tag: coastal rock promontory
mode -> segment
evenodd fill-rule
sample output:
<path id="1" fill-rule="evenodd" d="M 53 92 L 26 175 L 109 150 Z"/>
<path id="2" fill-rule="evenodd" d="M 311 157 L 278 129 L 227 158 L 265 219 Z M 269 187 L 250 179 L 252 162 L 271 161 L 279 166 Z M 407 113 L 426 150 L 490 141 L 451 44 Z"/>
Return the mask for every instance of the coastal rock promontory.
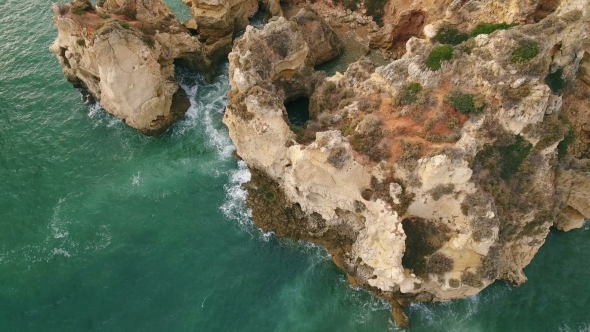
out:
<path id="1" fill-rule="evenodd" d="M 587 108 L 576 108 L 572 90 L 588 78 L 580 65 L 588 47 L 588 9 L 586 1 L 564 0 L 546 13 L 536 15 L 539 6 L 517 7 L 490 1 L 450 2 L 439 18 L 420 25 L 425 38 L 408 37 L 402 57 L 378 68 L 367 58 L 351 64 L 345 72 L 328 77 L 314 69 L 316 49 L 337 50 L 327 37 L 308 40 L 297 18 L 275 20 L 260 30 L 248 27 L 229 55 L 231 88 L 224 120 L 237 152 L 252 171 L 252 179 L 245 187 L 255 223 L 264 231 L 272 231 L 277 235 L 320 243 L 329 250 L 335 263 L 347 273 L 350 283 L 364 287 L 391 303 L 399 323 L 404 320 L 400 308 L 409 301 L 442 301 L 474 295 L 496 280 L 506 280 L 518 286 L 527 280 L 523 271 L 540 248 L 552 226 L 567 230 L 580 226 L 590 217 L 587 143 Z M 414 11 L 429 9 L 415 5 Z"/>
<path id="2" fill-rule="evenodd" d="M 133 0 L 119 1 L 112 0 L 100 1 L 95 7 L 89 0 L 77 0 L 67 4 L 54 3 L 52 7 L 55 14 L 54 23 L 58 30 L 58 37 L 49 49 L 57 55 L 66 78 L 76 86 L 83 88 L 93 99 L 100 101 L 105 110 L 124 121 L 130 126 L 145 134 L 151 135 L 160 133 L 176 120 L 184 115 L 190 104 L 187 96 L 175 79 L 175 62 L 179 61 L 207 76 L 214 75 L 215 67 L 202 44 L 177 20 L 173 14 L 160 0 L 148 1 L 137 1 Z"/>

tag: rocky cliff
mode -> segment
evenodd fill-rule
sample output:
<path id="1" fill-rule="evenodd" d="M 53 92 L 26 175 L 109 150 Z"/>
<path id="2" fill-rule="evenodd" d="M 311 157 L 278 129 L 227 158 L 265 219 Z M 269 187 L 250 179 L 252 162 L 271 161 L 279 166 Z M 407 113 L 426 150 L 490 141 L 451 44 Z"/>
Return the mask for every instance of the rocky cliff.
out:
<path id="1" fill-rule="evenodd" d="M 214 59 L 219 60 L 226 57 L 231 50 L 233 37 L 235 33 L 245 29 L 249 23 L 249 19 L 253 17 L 258 11 L 262 9 L 270 16 L 282 16 L 282 10 L 278 0 L 265 0 L 261 1 L 255 0 L 182 0 L 186 5 L 190 7 L 193 17 L 186 25 L 198 32 L 198 36 Z"/>
<path id="2" fill-rule="evenodd" d="M 586 1 L 566 0 L 535 16 L 540 6 L 518 7 L 517 2 L 467 1 L 450 3 L 437 18 L 420 23 L 424 39 L 408 36 L 403 57 L 377 69 L 367 58 L 350 65 L 345 73 L 327 77 L 314 70 L 315 58 L 331 58 L 337 48 L 325 41 L 322 48 L 306 39 L 308 24 L 303 24 L 296 18 L 275 20 L 260 30 L 248 27 L 244 36 L 237 40 L 230 56 L 230 83 L 229 102 L 224 119 L 239 155 L 248 165 L 253 173 L 248 200 L 256 225 L 279 235 L 312 241 L 326 246 L 354 285 L 361 285 L 391 302 L 399 322 L 404 321 L 400 308 L 406 301 L 440 301 L 474 295 L 499 278 L 517 285 L 527 281 L 522 269 L 529 264 L 553 225 L 565 230 L 580 226 L 590 215 L 588 200 L 590 193 L 586 136 L 588 110 L 569 106 L 581 102 L 573 85 L 576 77 L 585 77 L 579 68 L 588 45 L 588 10 Z M 308 111 L 290 108 L 290 101 L 302 97 L 309 98 L 309 118 L 304 126 L 295 125 L 294 118 Z M 297 15 L 309 21 L 322 19 L 307 8 Z M 326 27 L 320 31 L 326 41 L 333 32 Z M 427 13 L 429 8 L 417 6 L 413 9 Z"/>
<path id="3" fill-rule="evenodd" d="M 100 101 L 105 110 L 123 120 L 130 126 L 150 135 L 160 133 L 178 118 L 182 117 L 190 105 L 188 98 L 175 79 L 174 64 L 175 60 L 179 60 L 208 76 L 213 75 L 215 67 L 204 47 L 175 17 L 171 11 L 159 0 L 152 1 L 120 0 L 99 1 L 96 7 L 87 0 L 77 0 L 68 4 L 55 3 L 52 7 L 55 14 L 54 23 L 58 30 L 58 37 L 50 48 L 57 56 L 67 79 L 77 86 L 81 87 L 95 99 Z"/>

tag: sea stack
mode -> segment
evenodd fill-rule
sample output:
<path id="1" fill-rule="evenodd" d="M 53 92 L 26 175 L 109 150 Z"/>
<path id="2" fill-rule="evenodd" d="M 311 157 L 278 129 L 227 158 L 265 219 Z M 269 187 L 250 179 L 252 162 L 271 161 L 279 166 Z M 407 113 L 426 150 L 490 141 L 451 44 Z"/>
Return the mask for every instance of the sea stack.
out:
<path id="1" fill-rule="evenodd" d="M 54 3 L 52 7 L 55 14 L 54 23 L 58 30 L 58 36 L 50 50 L 57 55 L 66 78 L 76 86 L 84 89 L 93 99 L 100 101 L 105 110 L 124 121 L 130 126 L 147 135 L 159 134 L 176 120 L 184 115 L 190 104 L 185 92 L 178 84 L 175 77 L 175 61 L 179 61 L 209 77 L 213 76 L 216 67 L 211 60 L 202 43 L 183 26 L 161 0 L 147 1 L 128 0 L 124 1 L 101 1 L 95 6 L 88 0 L 77 0 L 67 4 Z"/>

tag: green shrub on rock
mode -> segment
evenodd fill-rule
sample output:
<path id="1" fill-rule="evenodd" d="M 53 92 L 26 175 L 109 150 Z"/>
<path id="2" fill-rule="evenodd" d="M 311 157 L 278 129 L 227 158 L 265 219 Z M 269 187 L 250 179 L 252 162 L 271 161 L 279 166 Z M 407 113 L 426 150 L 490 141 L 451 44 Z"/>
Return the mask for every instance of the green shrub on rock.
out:
<path id="1" fill-rule="evenodd" d="M 465 114 L 474 113 L 481 113 L 484 109 L 486 105 L 482 102 L 476 101 L 472 95 L 459 93 L 455 93 L 450 97 L 450 101 L 453 107 L 457 109 L 461 113 Z"/>
<path id="2" fill-rule="evenodd" d="M 481 23 L 476 26 L 472 31 L 470 35 L 471 37 L 475 37 L 481 34 L 490 34 L 493 32 L 497 30 L 505 30 L 510 28 L 514 26 L 516 24 L 508 24 L 504 22 L 495 24 L 485 23 Z"/>
<path id="3" fill-rule="evenodd" d="M 442 44 L 457 45 L 465 41 L 469 38 L 469 35 L 465 33 L 461 33 L 455 28 L 450 27 L 446 27 L 439 30 L 436 36 L 432 39 Z"/>
<path id="4" fill-rule="evenodd" d="M 558 157 L 559 160 L 563 160 L 567 154 L 570 145 L 572 144 L 576 137 L 575 131 L 574 130 L 570 128 L 570 129 L 566 134 L 563 140 L 559 142 L 558 147 L 557 145 Z"/>
<path id="5" fill-rule="evenodd" d="M 85 11 L 82 7 L 78 6 L 74 6 L 72 9 L 72 12 L 76 15 L 82 16 L 85 15 Z"/>
<path id="6" fill-rule="evenodd" d="M 143 36 L 142 39 L 143 42 L 151 48 L 154 49 L 155 47 L 155 42 L 153 38 L 149 36 Z"/>
<path id="7" fill-rule="evenodd" d="M 435 71 L 441 68 L 441 62 L 451 60 L 453 56 L 453 52 L 454 50 L 453 46 L 449 45 L 445 45 L 433 48 L 426 61 L 426 65 L 430 70 Z"/>
<path id="8" fill-rule="evenodd" d="M 418 83 L 415 82 L 410 84 L 401 90 L 399 99 L 400 103 L 407 105 L 414 103 L 418 98 L 417 96 L 423 89 L 423 87 Z"/>
<path id="9" fill-rule="evenodd" d="M 364 4 L 366 8 L 366 14 L 373 17 L 374 21 L 380 26 L 383 26 L 384 22 L 383 21 L 383 16 L 385 12 L 384 10 L 386 3 L 387 5 L 387 0 L 369 0 L 364 2 Z"/>
<path id="10" fill-rule="evenodd" d="M 510 59 L 512 63 L 523 63 L 528 61 L 534 58 L 538 55 L 539 51 L 538 43 L 532 40 L 523 40 L 519 42 L 519 46 L 513 51 L 511 55 L 511 59 Z"/>
<path id="11" fill-rule="evenodd" d="M 466 271 L 461 274 L 461 280 L 462 284 L 464 284 L 468 286 L 476 288 L 480 288 L 484 285 L 481 279 L 481 277 L 471 272 Z"/>
<path id="12" fill-rule="evenodd" d="M 428 258 L 426 266 L 427 266 L 427 272 L 439 275 L 441 275 L 447 272 L 452 271 L 454 267 L 454 263 L 453 259 L 441 253 L 435 253 Z"/>

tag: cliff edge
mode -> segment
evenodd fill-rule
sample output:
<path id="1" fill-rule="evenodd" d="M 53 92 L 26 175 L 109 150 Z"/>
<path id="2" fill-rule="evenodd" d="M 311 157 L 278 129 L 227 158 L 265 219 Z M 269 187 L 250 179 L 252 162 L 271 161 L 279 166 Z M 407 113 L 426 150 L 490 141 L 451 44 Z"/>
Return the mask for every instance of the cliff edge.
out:
<path id="1" fill-rule="evenodd" d="M 259 30 L 248 27 L 229 55 L 231 88 L 224 120 L 239 155 L 252 171 L 248 200 L 256 224 L 263 230 L 283 236 L 320 243 L 329 249 L 335 263 L 346 272 L 352 285 L 360 285 L 392 303 L 398 324 L 408 323 L 400 308 L 409 301 L 441 301 L 473 295 L 500 278 L 518 286 L 527 280 L 522 269 L 530 263 L 553 225 L 565 230 L 581 226 L 590 216 L 587 200 L 590 196 L 586 122 L 588 109 L 575 107 L 580 97 L 572 97 L 576 85 L 588 78 L 580 66 L 589 48 L 588 10 L 586 1 L 565 0 L 538 21 L 524 19 L 532 9 L 511 16 L 524 18 L 518 24 L 452 21 L 466 9 L 456 1 L 449 5 L 442 19 L 423 25 L 423 39 L 411 36 L 405 44 L 405 55 L 377 69 L 367 58 L 351 64 L 346 72 L 329 77 L 314 70 L 315 58 L 331 59 L 337 48 L 325 41 L 322 48 L 308 43 L 308 21 L 321 22 L 322 18 L 311 8 L 305 8 L 289 21 L 281 17 Z M 482 18 L 495 2 L 483 2 L 468 12 L 471 18 Z M 315 23 L 324 27 L 313 40 L 330 40 L 331 28 L 323 23 Z"/>
<path id="2" fill-rule="evenodd" d="M 190 104 L 186 94 L 175 79 L 174 62 L 179 60 L 208 76 L 214 75 L 215 67 L 203 46 L 175 17 L 171 11 L 160 1 L 113 0 L 101 1 L 95 7 L 87 0 L 77 0 L 67 4 L 53 3 L 52 8 L 55 14 L 54 23 L 58 30 L 58 37 L 50 48 L 57 56 L 66 78 L 76 86 L 82 88 L 93 98 L 100 101 L 105 110 L 124 121 L 130 126 L 145 134 L 152 135 L 160 133 L 176 120 L 184 115 Z"/>

